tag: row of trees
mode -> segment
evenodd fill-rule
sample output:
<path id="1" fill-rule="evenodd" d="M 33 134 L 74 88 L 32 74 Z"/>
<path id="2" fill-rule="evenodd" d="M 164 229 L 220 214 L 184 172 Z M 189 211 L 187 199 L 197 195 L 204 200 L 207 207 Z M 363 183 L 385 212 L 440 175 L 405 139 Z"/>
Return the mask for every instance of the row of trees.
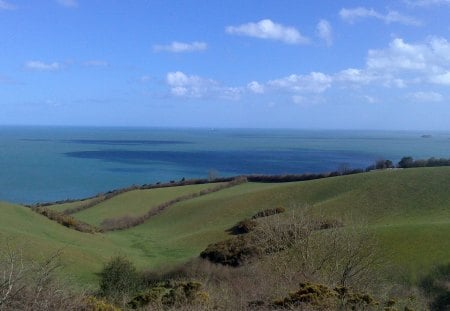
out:
<path id="1" fill-rule="evenodd" d="M 416 160 L 410 156 L 406 156 L 401 159 L 395 166 L 391 160 L 387 160 L 381 159 L 376 161 L 374 164 L 367 167 L 365 171 L 369 171 L 377 169 L 402 168 L 428 167 L 450 166 L 450 159 L 442 158 L 436 158 L 432 157 L 428 159 L 420 159 Z"/>

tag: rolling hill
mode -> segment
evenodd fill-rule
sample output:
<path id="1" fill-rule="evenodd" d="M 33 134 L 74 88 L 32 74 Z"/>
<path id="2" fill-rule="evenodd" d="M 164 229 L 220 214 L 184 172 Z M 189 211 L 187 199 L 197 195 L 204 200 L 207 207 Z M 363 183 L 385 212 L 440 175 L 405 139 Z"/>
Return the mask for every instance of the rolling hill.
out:
<path id="1" fill-rule="evenodd" d="M 63 251 L 64 272 L 81 285 L 96 284 L 96 275 L 103 263 L 116 254 L 125 254 L 141 269 L 180 263 L 197 256 L 208 244 L 228 238 L 227 230 L 238 221 L 264 209 L 281 206 L 292 212 L 310 205 L 317 212 L 341 219 L 345 224 L 356 223 L 365 223 L 379 238 L 387 257 L 407 272 L 412 281 L 436 264 L 450 263 L 450 167 L 387 170 L 308 181 L 285 183 L 246 183 L 178 203 L 170 207 L 141 225 L 124 230 L 93 234 L 77 232 L 53 222 L 23 206 L 0 202 L 0 238 L 4 241 L 9 238 L 22 247 L 28 256 L 44 256 L 59 249 Z M 200 185 L 176 187 L 164 189 L 136 190 L 124 193 L 71 216 L 92 224 L 99 224 L 103 219 L 130 214 L 137 215 L 147 212 L 149 208 L 177 196 L 205 189 L 207 185 Z M 62 209 L 75 206 L 75 202 L 70 204 L 49 207 L 55 209 Z"/>

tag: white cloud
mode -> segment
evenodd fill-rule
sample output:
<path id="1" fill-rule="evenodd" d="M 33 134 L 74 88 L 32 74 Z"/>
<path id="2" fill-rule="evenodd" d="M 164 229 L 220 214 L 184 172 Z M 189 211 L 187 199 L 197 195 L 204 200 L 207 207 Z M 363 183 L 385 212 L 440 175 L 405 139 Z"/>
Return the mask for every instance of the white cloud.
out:
<path id="1" fill-rule="evenodd" d="M 367 65 L 367 70 L 373 72 L 385 74 L 403 81 L 403 86 L 405 79 L 414 83 L 427 82 L 437 84 L 450 85 L 450 42 L 443 38 L 435 37 L 431 37 L 423 43 L 408 43 L 400 38 L 393 39 L 388 48 L 377 50 L 370 50 L 368 54 Z"/>
<path id="2" fill-rule="evenodd" d="M 443 38 L 437 37 L 430 37 L 425 42 L 417 43 L 409 43 L 400 38 L 394 38 L 386 49 L 369 50 L 365 68 L 358 69 L 354 68 L 350 68 L 342 71 L 333 76 L 335 82 L 359 84 L 366 84 L 376 82 L 387 87 L 405 88 L 409 85 L 416 85 L 420 83 L 427 83 L 445 85 L 450 85 L 450 42 Z"/>
<path id="3" fill-rule="evenodd" d="M 105 61 L 101 60 L 90 60 L 83 63 L 83 65 L 87 67 L 108 67 L 109 65 L 109 63 Z"/>
<path id="4" fill-rule="evenodd" d="M 369 50 L 367 64 L 370 69 L 380 69 L 393 71 L 396 70 L 420 70 L 425 68 L 427 55 L 430 51 L 428 47 L 424 45 L 414 45 L 406 43 L 400 38 L 395 38 L 390 44 L 388 49 L 380 50 Z"/>
<path id="5" fill-rule="evenodd" d="M 321 19 L 317 25 L 316 30 L 318 37 L 324 40 L 327 46 L 331 46 L 333 42 L 333 39 L 332 28 L 329 22 L 325 20 Z"/>
<path id="6" fill-rule="evenodd" d="M 154 45 L 153 47 L 154 51 L 159 52 L 167 52 L 180 53 L 187 52 L 202 51 L 206 50 L 208 46 L 205 42 L 197 42 L 197 41 L 189 43 L 185 43 L 175 41 L 168 45 Z"/>
<path id="7" fill-rule="evenodd" d="M 348 68 L 333 73 L 317 72 L 312 72 L 308 74 L 295 73 L 276 79 L 265 81 L 252 81 L 239 87 L 227 87 L 220 85 L 217 81 L 193 75 L 188 75 L 180 71 L 168 73 L 166 79 L 172 95 L 187 98 L 218 98 L 237 99 L 244 95 L 248 96 L 265 94 L 269 95 L 274 94 L 283 98 L 288 98 L 294 103 L 299 105 L 320 103 L 324 102 L 323 93 L 332 88 L 338 89 L 354 88 L 358 90 L 360 102 L 373 103 L 380 102 L 383 98 L 375 98 L 367 94 L 374 94 L 374 90 L 380 91 L 380 87 L 403 89 L 398 91 L 411 100 L 434 102 L 445 100 L 441 94 L 431 91 L 414 92 L 419 87 L 423 88 L 435 85 L 450 86 L 450 42 L 443 38 L 437 37 L 429 37 L 425 41 L 417 43 L 408 42 L 401 38 L 393 38 L 387 47 L 368 51 L 365 65 L 360 68 Z"/>
<path id="8" fill-rule="evenodd" d="M 361 84 L 367 84 L 371 82 L 377 78 L 375 77 L 365 70 L 353 68 L 349 68 L 344 70 L 343 70 L 336 74 L 335 77 L 336 80 L 342 82 L 346 83 L 347 82 Z"/>
<path id="9" fill-rule="evenodd" d="M 256 94 L 260 94 L 264 93 L 264 86 L 257 82 L 257 81 L 253 81 L 249 83 L 248 82 L 247 88 L 252 92 Z"/>
<path id="10" fill-rule="evenodd" d="M 56 0 L 56 2 L 63 6 L 70 8 L 73 8 L 78 7 L 78 3 L 77 0 Z"/>
<path id="11" fill-rule="evenodd" d="M 361 68 L 348 68 L 334 73 L 312 72 L 308 74 L 292 74 L 278 79 L 270 80 L 264 83 L 255 81 L 250 82 L 247 86 L 248 93 L 258 93 L 258 91 L 266 93 L 291 93 L 292 102 L 299 103 L 309 100 L 333 87 L 347 88 L 352 87 L 362 88 L 372 85 L 390 88 L 406 89 L 426 83 L 431 84 L 450 85 L 450 43 L 443 38 L 431 37 L 421 43 L 409 43 L 400 38 L 393 39 L 387 48 L 375 50 L 369 50 L 365 66 Z M 369 96 L 363 98 L 371 104 L 377 100 Z"/>
<path id="12" fill-rule="evenodd" d="M 212 97 L 235 100 L 241 97 L 242 89 L 238 87 L 228 87 L 222 86 L 215 80 L 204 78 L 194 75 L 188 75 L 180 71 L 170 72 L 166 75 L 166 82 L 170 89 L 171 94 L 176 97 L 193 98 L 201 98 Z"/>
<path id="13" fill-rule="evenodd" d="M 56 71 L 62 69 L 62 65 L 61 64 L 57 62 L 49 63 L 45 63 L 41 61 L 32 60 L 25 63 L 25 68 L 30 69 L 28 70 L 45 71 Z"/>
<path id="14" fill-rule="evenodd" d="M 444 98 L 442 94 L 435 92 L 431 91 L 429 92 L 425 92 L 419 91 L 421 92 L 417 92 L 409 94 L 409 98 L 417 102 L 423 102 L 427 103 L 432 102 L 439 102 L 443 101 Z"/>
<path id="15" fill-rule="evenodd" d="M 344 8 L 340 10 L 339 14 L 342 19 L 347 22 L 352 23 L 365 18 L 375 18 L 381 20 L 387 24 L 394 23 L 398 23 L 406 25 L 413 25 L 417 26 L 421 24 L 421 22 L 412 17 L 407 16 L 403 15 L 396 11 L 389 11 L 385 14 L 382 14 L 373 9 L 369 9 L 364 7 L 359 7 L 350 9 Z"/>
<path id="16" fill-rule="evenodd" d="M 0 10 L 12 10 L 16 9 L 16 6 L 6 1 L 2 0 L 0 0 Z"/>
<path id="17" fill-rule="evenodd" d="M 281 41 L 288 44 L 305 44 L 309 42 L 309 39 L 303 36 L 296 28 L 282 25 L 274 22 L 269 19 L 265 19 L 255 23 L 248 23 L 237 26 L 230 26 L 226 27 L 226 32 L 229 34 L 247 36 L 263 39 L 267 39 Z"/>
<path id="18" fill-rule="evenodd" d="M 323 73 L 319 72 L 312 72 L 307 75 L 299 75 L 293 74 L 283 78 L 272 80 L 267 83 L 271 87 L 277 89 L 284 89 L 293 92 L 304 92 L 321 93 L 331 86 L 332 81 L 332 77 Z"/>
<path id="19" fill-rule="evenodd" d="M 175 72 L 169 72 L 166 77 L 166 81 L 170 88 L 172 94 L 176 96 L 195 97 L 201 97 L 207 93 L 208 88 L 215 84 L 215 82 L 211 80 L 204 79 L 194 75 L 189 76 L 182 72 L 179 71 Z"/>

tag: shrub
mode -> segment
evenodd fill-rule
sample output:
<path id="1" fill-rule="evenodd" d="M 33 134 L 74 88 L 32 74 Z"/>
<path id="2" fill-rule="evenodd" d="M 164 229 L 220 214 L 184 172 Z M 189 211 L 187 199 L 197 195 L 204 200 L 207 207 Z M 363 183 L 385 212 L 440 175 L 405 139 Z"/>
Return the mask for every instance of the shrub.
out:
<path id="1" fill-rule="evenodd" d="M 249 245 L 248 240 L 243 236 L 239 236 L 234 238 L 223 241 L 209 245 L 200 255 L 201 258 L 207 259 L 212 262 L 235 267 L 241 265 L 245 262 L 259 253 L 257 247 Z"/>
<path id="2" fill-rule="evenodd" d="M 127 305 L 133 309 L 137 309 L 145 307 L 149 305 L 158 306 L 173 307 L 191 305 L 203 305 L 209 302 L 209 297 L 207 293 L 202 290 L 202 284 L 194 281 L 177 282 L 168 281 L 164 282 L 161 282 L 134 297 Z"/>
<path id="3" fill-rule="evenodd" d="M 122 256 L 118 256 L 113 258 L 107 263 L 105 265 L 100 273 L 100 295 L 108 298 L 114 301 L 119 301 L 138 290 L 138 275 L 135 266 L 126 258 Z"/>
<path id="4" fill-rule="evenodd" d="M 226 231 L 230 232 L 232 234 L 237 235 L 249 233 L 255 229 L 258 223 L 255 220 L 245 219 L 239 222 L 231 228 Z"/>
<path id="5" fill-rule="evenodd" d="M 450 310 L 450 264 L 438 266 L 427 276 L 422 279 L 420 283 L 420 286 L 422 289 L 431 300 L 430 306 L 432 310 Z"/>
<path id="6" fill-rule="evenodd" d="M 87 310 L 92 311 L 121 311 L 121 309 L 111 304 L 104 300 L 97 298 L 93 296 L 89 296 L 86 300 L 87 308 Z"/>
<path id="7" fill-rule="evenodd" d="M 387 160 L 381 159 L 382 160 L 377 160 L 375 163 L 375 169 L 384 169 L 393 168 L 394 166 L 392 161 L 391 160 Z"/>
<path id="8" fill-rule="evenodd" d="M 403 157 L 398 163 L 398 167 L 403 168 L 408 168 L 413 167 L 414 161 L 412 157 L 408 156 L 407 157 Z"/>
<path id="9" fill-rule="evenodd" d="M 32 210 L 39 214 L 44 216 L 51 220 L 55 221 L 60 224 L 68 228 L 76 230 L 82 232 L 86 233 L 90 233 L 101 232 L 101 230 L 91 225 L 78 220 L 73 217 L 50 209 L 46 207 L 33 207 Z"/>
<path id="10" fill-rule="evenodd" d="M 272 215 L 283 213 L 285 212 L 285 208 L 281 207 L 276 207 L 278 208 L 268 209 L 264 210 L 259 212 L 252 216 L 252 219 L 254 219 L 271 216 Z"/>
<path id="11" fill-rule="evenodd" d="M 331 289 L 326 286 L 319 284 L 305 283 L 301 283 L 299 290 L 295 292 L 289 293 L 288 297 L 278 300 L 273 301 L 273 305 L 277 307 L 288 308 L 290 309 L 294 307 L 299 306 L 306 304 L 310 304 L 314 306 L 331 307 L 335 305 L 336 301 L 337 293 Z"/>
<path id="12" fill-rule="evenodd" d="M 288 308 L 290 309 L 294 307 L 306 305 L 311 305 L 321 310 L 325 309 L 340 310 L 366 310 L 379 304 L 372 296 L 366 293 L 362 293 L 356 292 L 347 287 L 337 287 L 333 289 L 325 285 L 307 282 L 305 283 L 300 283 L 299 289 L 295 292 L 289 293 L 288 297 L 274 301 L 273 305 L 277 307 Z"/>

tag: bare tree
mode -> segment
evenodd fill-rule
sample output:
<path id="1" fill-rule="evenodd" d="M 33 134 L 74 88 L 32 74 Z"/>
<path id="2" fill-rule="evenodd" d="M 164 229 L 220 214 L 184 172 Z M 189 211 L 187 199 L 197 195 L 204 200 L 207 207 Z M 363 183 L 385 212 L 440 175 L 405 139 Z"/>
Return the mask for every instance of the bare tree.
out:
<path id="1" fill-rule="evenodd" d="M 321 281 L 331 285 L 360 287 L 367 284 L 380 262 L 380 257 L 377 253 L 377 246 L 376 241 L 365 227 L 345 226 L 339 221 L 328 218 L 308 207 L 296 207 L 293 212 L 282 215 L 275 215 L 260 220 L 251 240 L 261 251 L 263 255 L 270 255 L 270 260 L 266 260 L 275 272 L 283 278 L 282 283 L 294 284 L 301 280 Z"/>
<path id="2" fill-rule="evenodd" d="M 64 285 L 56 280 L 55 273 L 60 266 L 59 258 L 61 254 L 60 250 L 52 254 L 41 261 L 30 261 L 25 259 L 20 248 L 14 245 L 13 240 L 0 240 L 0 310 L 80 310 L 85 304 L 83 294 L 76 294 L 71 291 Z"/>

